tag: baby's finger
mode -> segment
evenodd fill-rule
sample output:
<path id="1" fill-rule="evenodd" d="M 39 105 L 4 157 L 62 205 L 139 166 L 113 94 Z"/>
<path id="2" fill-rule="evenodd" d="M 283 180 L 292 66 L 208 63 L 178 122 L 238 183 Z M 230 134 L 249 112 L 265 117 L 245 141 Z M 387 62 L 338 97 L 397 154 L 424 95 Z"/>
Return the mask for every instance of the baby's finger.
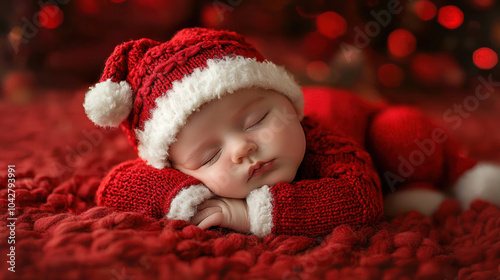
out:
<path id="1" fill-rule="evenodd" d="M 214 199 L 210 199 L 205 201 L 199 205 L 198 204 L 197 210 L 200 211 L 206 208 L 210 207 L 214 207 L 219 206 L 221 202 L 218 200 Z"/>
<path id="2" fill-rule="evenodd" d="M 221 211 L 220 207 L 210 207 L 199 211 L 191 218 L 191 224 L 197 225 L 203 220 L 209 216 L 217 212 L 221 212 L 222 210 Z"/>
<path id="3" fill-rule="evenodd" d="M 213 214 L 202 220 L 198 226 L 199 227 L 204 230 L 209 228 L 213 226 L 218 226 L 222 224 L 223 220 L 223 216 L 222 212 L 217 212 Z"/>

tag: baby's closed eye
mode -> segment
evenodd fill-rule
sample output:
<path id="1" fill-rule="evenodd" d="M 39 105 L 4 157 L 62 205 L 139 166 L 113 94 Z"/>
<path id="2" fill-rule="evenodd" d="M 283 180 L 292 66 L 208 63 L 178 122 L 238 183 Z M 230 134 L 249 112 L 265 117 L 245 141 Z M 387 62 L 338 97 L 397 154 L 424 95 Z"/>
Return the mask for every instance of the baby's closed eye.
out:
<path id="1" fill-rule="evenodd" d="M 205 161 L 203 164 L 203 166 L 205 166 L 215 161 L 216 161 L 216 159 L 220 154 L 222 150 L 220 149 L 216 152 L 218 153 L 213 154 L 213 156 L 211 156 L 209 160 Z"/>
<path id="2" fill-rule="evenodd" d="M 249 126 L 246 130 L 256 127 L 258 125 L 268 116 L 269 112 L 266 112 L 261 118 L 256 121 L 254 121 L 252 125 Z"/>

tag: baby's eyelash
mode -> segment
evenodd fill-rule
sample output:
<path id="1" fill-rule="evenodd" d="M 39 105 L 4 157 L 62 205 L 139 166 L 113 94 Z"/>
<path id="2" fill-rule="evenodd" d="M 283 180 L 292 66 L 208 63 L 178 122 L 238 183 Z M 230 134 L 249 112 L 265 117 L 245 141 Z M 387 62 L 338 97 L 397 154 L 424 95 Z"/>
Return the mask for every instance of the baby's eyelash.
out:
<path id="1" fill-rule="evenodd" d="M 213 161 L 220 152 L 222 150 L 220 150 L 215 154 L 213 154 L 215 155 L 208 160 L 208 161 L 203 164 L 203 166 L 207 165 Z"/>
<path id="2" fill-rule="evenodd" d="M 267 112 L 261 119 L 254 124 L 252 126 L 248 127 L 248 129 L 253 127 L 259 124 L 260 123 L 268 116 L 269 112 Z"/>

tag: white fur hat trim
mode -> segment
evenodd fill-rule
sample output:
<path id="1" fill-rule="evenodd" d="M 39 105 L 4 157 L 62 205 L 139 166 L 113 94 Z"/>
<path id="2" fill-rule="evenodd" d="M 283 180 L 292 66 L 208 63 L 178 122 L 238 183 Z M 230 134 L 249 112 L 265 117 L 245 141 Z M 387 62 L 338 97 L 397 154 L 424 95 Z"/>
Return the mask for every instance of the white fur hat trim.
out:
<path id="1" fill-rule="evenodd" d="M 156 106 L 151 112 L 151 118 L 145 121 L 143 130 L 135 129 L 139 144 L 138 145 L 139 157 L 147 161 L 149 165 L 159 169 L 169 166 L 168 157 L 169 146 L 176 141 L 176 135 L 186 123 L 189 116 L 204 103 L 215 99 L 219 99 L 226 94 L 230 94 L 239 89 L 253 86 L 277 91 L 287 96 L 298 112 L 299 120 L 303 118 L 304 99 L 300 88 L 293 78 L 284 68 L 267 61 L 260 62 L 253 58 L 247 58 L 240 56 L 228 56 L 221 59 L 208 59 L 206 67 L 197 68 L 189 75 L 185 76 L 182 80 L 173 82 L 172 87 L 162 96 L 156 99 Z"/>
<path id="2" fill-rule="evenodd" d="M 133 102 L 132 99 L 133 92 L 129 84 L 125 81 L 120 81 L 119 83 L 113 82 L 109 78 L 108 80 L 101 82 L 90 88 L 85 97 L 84 105 L 85 111 L 90 120 L 91 120 L 97 125 L 104 127 L 117 127 L 124 120 L 125 120 L 131 111 Z"/>

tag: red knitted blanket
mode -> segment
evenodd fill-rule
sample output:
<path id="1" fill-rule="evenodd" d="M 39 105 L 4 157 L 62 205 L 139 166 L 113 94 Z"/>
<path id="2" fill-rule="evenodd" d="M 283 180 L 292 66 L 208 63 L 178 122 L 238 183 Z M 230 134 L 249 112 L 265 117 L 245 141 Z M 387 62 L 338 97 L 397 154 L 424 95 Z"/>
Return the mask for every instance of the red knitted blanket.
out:
<path id="1" fill-rule="evenodd" d="M 83 91 L 71 97 L 65 97 L 56 93 L 48 93 L 41 100 L 25 105 L 0 104 L 2 163 L 0 170 L 0 279 L 239 279 L 243 278 L 294 279 L 500 279 L 500 208 L 477 200 L 470 210 L 463 211 L 454 199 L 446 200 L 433 217 L 425 217 L 415 211 L 357 231 L 345 226 L 336 227 L 328 236 L 320 239 L 271 235 L 263 239 L 222 230 L 203 231 L 182 221 L 155 220 L 136 213 L 119 213 L 94 205 L 94 195 L 100 181 L 111 167 L 125 160 L 134 158 L 135 154 L 120 131 L 97 129 L 87 120 L 82 107 Z M 15 177 L 15 197 L 9 197 L 8 176 Z M 489 155 L 498 155 L 499 144 L 490 147 Z M 478 113 L 466 121 L 477 120 Z"/>

